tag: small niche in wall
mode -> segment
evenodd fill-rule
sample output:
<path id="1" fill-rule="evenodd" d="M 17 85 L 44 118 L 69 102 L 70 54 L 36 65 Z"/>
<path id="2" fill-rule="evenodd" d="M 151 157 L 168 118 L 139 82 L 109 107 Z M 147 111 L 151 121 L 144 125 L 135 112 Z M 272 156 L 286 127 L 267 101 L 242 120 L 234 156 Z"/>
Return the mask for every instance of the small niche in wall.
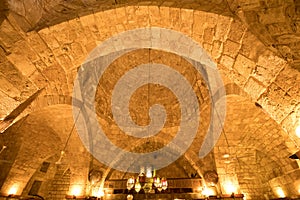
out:
<path id="1" fill-rule="evenodd" d="M 42 181 L 38 181 L 36 179 L 33 183 L 29 192 L 28 195 L 38 195 L 38 192 L 42 183 Z"/>
<path id="2" fill-rule="evenodd" d="M 50 163 L 48 162 L 43 162 L 41 168 L 40 167 L 40 172 L 42 172 L 46 173 L 50 165 Z"/>

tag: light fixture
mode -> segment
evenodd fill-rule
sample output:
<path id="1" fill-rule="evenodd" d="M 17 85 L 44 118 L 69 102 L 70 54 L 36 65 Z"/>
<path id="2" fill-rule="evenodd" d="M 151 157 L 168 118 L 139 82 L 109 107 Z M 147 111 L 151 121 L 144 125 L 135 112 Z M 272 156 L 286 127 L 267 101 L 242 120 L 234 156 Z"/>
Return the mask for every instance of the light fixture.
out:
<path id="1" fill-rule="evenodd" d="M 204 187 L 204 189 L 202 191 L 202 195 L 205 197 L 213 196 L 216 195 L 216 191 L 212 188 L 210 187 Z"/>
<path id="2" fill-rule="evenodd" d="M 72 196 L 77 197 L 81 195 L 82 191 L 82 187 L 79 185 L 73 185 L 71 191 L 71 195 L 74 195 Z"/>
<path id="3" fill-rule="evenodd" d="M 80 112 L 81 108 L 80 109 L 78 113 L 75 121 L 72 127 L 67 139 L 65 144 L 63 150 L 61 150 L 60 156 L 57 162 L 54 163 L 57 165 L 63 164 L 62 163 L 62 158 L 64 157 L 66 150 L 68 144 L 71 136 L 75 127 L 76 124 L 79 117 Z"/>
<path id="4" fill-rule="evenodd" d="M 300 126 L 299 124 L 295 130 L 296 135 L 299 139 L 300 137 Z"/>
<path id="5" fill-rule="evenodd" d="M 160 177 L 156 175 L 156 170 L 153 170 L 153 174 L 151 168 L 147 168 L 146 175 L 143 166 L 140 171 L 140 173 L 137 178 L 131 177 L 127 180 L 127 187 L 128 191 L 132 190 L 133 189 L 138 193 L 143 189 L 145 193 L 154 193 L 156 188 L 159 192 L 160 192 L 167 189 L 168 185 L 167 179 L 164 177 L 160 178 Z"/>
<path id="6" fill-rule="evenodd" d="M 0 151 L 0 155 L 4 150 L 5 148 L 6 150 L 7 146 L 3 145 L 1 150 Z"/>
<path id="7" fill-rule="evenodd" d="M 151 167 L 147 166 L 145 172 L 145 167 L 140 167 L 140 172 L 137 178 L 131 177 L 127 180 L 127 187 L 128 191 L 132 190 L 133 189 L 138 193 L 143 189 L 145 193 L 154 193 L 156 188 L 159 192 L 160 192 L 167 189 L 168 185 L 167 179 L 164 177 L 160 178 L 160 177 L 156 175 L 156 171 L 154 168 L 153 172 Z M 150 64 L 148 70 L 149 74 L 148 74 L 147 95 L 147 104 L 149 108 L 150 106 Z M 149 47 L 148 56 L 148 63 L 151 63 L 150 54 L 150 49 Z M 149 126 L 148 126 L 147 130 L 149 135 Z"/>
<path id="8" fill-rule="evenodd" d="M 16 195 L 18 191 L 18 184 L 14 184 L 14 186 L 13 184 L 11 188 L 10 186 L 10 189 L 8 191 L 8 195 L 11 196 Z"/>
<path id="9" fill-rule="evenodd" d="M 237 188 L 236 187 L 233 183 L 229 181 L 225 181 L 225 183 L 223 183 L 223 186 L 226 194 L 230 194 L 235 193 L 237 192 Z"/>
<path id="10" fill-rule="evenodd" d="M 60 165 L 61 163 L 62 158 L 64 157 L 65 151 L 63 150 L 62 149 L 59 160 L 54 164 Z"/>
<path id="11" fill-rule="evenodd" d="M 223 158 L 229 158 L 231 156 L 229 154 L 225 154 L 224 153 Z"/>
<path id="12" fill-rule="evenodd" d="M 0 145 L 2 143 L 2 148 L 0 150 L 0 155 L 7 147 L 5 144 L 4 138 L 2 139 L 1 140 L 2 136 L 1 134 L 0 137 Z M 3 141 L 4 142 L 2 142 L 2 141 Z"/>
<path id="13" fill-rule="evenodd" d="M 285 193 L 282 188 L 278 186 L 277 188 L 276 186 L 276 192 L 278 197 L 281 198 L 285 198 L 286 197 Z"/>
<path id="14" fill-rule="evenodd" d="M 102 198 L 105 194 L 103 189 L 100 189 L 98 192 L 97 196 L 98 198 Z"/>

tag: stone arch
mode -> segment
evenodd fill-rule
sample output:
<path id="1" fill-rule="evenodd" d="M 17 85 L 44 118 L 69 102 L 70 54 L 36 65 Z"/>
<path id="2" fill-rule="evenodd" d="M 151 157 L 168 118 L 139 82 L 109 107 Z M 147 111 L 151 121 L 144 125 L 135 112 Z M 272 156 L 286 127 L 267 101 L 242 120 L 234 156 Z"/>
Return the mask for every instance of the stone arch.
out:
<path id="1" fill-rule="evenodd" d="M 225 122 L 224 131 L 214 149 L 217 169 L 220 176 L 221 182 L 226 183 L 230 177 L 232 182 L 235 182 L 239 187 L 240 192 L 247 194 L 247 198 L 256 199 L 260 199 L 262 194 L 266 194 L 271 198 L 275 198 L 274 194 L 269 185 L 273 180 L 283 176 L 287 177 L 293 171 L 299 168 L 296 162 L 288 158 L 290 153 L 286 141 L 290 140 L 289 136 L 281 128 L 272 118 L 259 107 L 253 104 L 249 98 L 234 94 L 227 95 L 227 107 L 228 114 Z M 237 115 L 239 109 L 246 109 L 242 117 Z M 287 184 L 278 184 L 285 188 Z M 247 113 L 247 109 L 251 109 L 251 113 Z M 229 154 L 229 158 L 223 156 Z M 221 185 L 221 188 L 226 186 Z"/>
<path id="2" fill-rule="evenodd" d="M 288 63 L 271 51 L 255 37 L 247 27 L 239 21 L 230 17 L 196 10 L 179 9 L 173 6 L 136 6 L 120 7 L 89 15 L 81 16 L 54 26 L 30 32 L 26 34 L 18 29 L 18 23 L 11 18 L 2 23 L 11 24 L 14 34 L 18 35 L 18 40 L 15 47 L 10 47 L 11 54 L 6 57 L 40 88 L 36 76 L 43 76 L 35 67 L 48 67 L 54 62 L 63 66 L 68 75 L 68 86 L 66 91 L 57 90 L 53 85 L 46 83 L 49 94 L 71 93 L 72 85 L 72 79 L 79 65 L 83 62 L 84 58 L 96 45 L 114 34 L 137 27 L 154 26 L 169 28 L 185 33 L 201 44 L 206 51 L 213 57 L 224 77 L 227 77 L 226 81 L 234 83 L 248 93 L 253 102 L 257 102 L 292 138 L 296 123 L 298 123 L 300 106 L 299 101 L 299 73 L 290 67 Z M 36 58 L 39 62 L 25 63 L 29 70 L 36 75 L 32 75 L 22 67 L 23 63 L 19 63 L 17 49 L 22 48 L 25 43 L 24 49 L 34 53 L 30 54 L 31 58 Z M 298 138 L 294 144 L 289 145 L 289 151 L 294 153 L 296 145 L 300 146 Z M 7 44 L 12 42 L 6 37 L 3 41 Z M 33 38 L 38 42 L 33 44 Z M 69 34 L 66 38 L 65 33 Z M 109 29 L 106 27 L 114 27 Z"/>
<path id="3" fill-rule="evenodd" d="M 111 35 L 126 30 L 146 26 L 156 26 L 168 28 L 182 32 L 192 37 L 195 41 L 199 42 L 218 64 L 220 71 L 224 73 L 231 81 L 236 83 L 248 93 L 254 101 L 259 103 L 278 123 L 283 123 L 283 126 L 293 129 L 296 122 L 290 118 L 292 110 L 299 106 L 299 104 L 290 104 L 283 106 L 284 102 L 292 101 L 290 96 L 299 90 L 291 81 L 292 90 L 277 81 L 288 78 L 287 72 L 293 71 L 286 62 L 267 49 L 242 23 L 237 20 L 221 15 L 194 10 L 151 6 L 130 6 L 128 7 L 122 7 L 84 16 L 53 26 L 49 29 L 43 29 L 38 32 L 31 32 L 29 35 L 47 46 L 45 50 L 37 51 L 37 57 L 46 56 L 40 61 L 48 63 L 46 60 L 53 60 L 59 64 L 63 65 L 70 80 L 76 71 L 69 69 L 76 69 L 80 65 L 91 48 L 95 47 L 97 43 L 102 41 Z M 105 19 L 107 14 L 114 19 L 109 22 L 114 23 L 117 29 L 109 30 L 106 28 Z M 79 35 L 65 38 L 64 33 L 72 33 L 71 24 Z M 169 16 L 178 16 L 180 20 L 170 22 Z M 282 92 L 289 93 L 282 102 L 280 101 Z M 126 21 L 118 25 L 118 20 L 125 17 Z M 63 53 L 64 49 L 68 50 L 68 57 Z M 67 47 L 64 46 L 73 40 L 72 44 Z M 14 60 L 13 56 L 10 56 L 10 60 Z M 70 58 L 77 58 L 72 62 Z M 193 19 L 190 21 L 184 21 L 187 19 Z M 279 84 L 273 84 L 275 80 Z M 25 43 L 31 44 L 27 40 Z M 126 17 L 130 15 L 130 19 Z M 36 48 L 33 44 L 32 48 Z"/>
<path id="4" fill-rule="evenodd" d="M 10 12 L 13 16 L 20 25 L 24 31 L 37 30 L 43 29 L 46 26 L 52 26 L 56 24 L 60 23 L 64 21 L 73 19 L 79 16 L 89 15 L 96 12 L 104 11 L 120 7 L 139 5 L 142 6 L 149 5 L 149 1 L 128 1 L 130 2 L 122 1 L 107 1 L 93 2 L 84 0 L 76 3 L 70 2 L 65 2 L 60 0 L 56 0 L 56 1 L 44 3 L 37 4 L 33 1 L 28 1 L 28 6 L 21 6 L 22 3 L 17 1 L 10 1 Z M 230 6 L 222 1 L 200 2 L 194 0 L 187 4 L 178 2 L 174 0 L 169 1 L 170 2 L 151 1 L 151 5 L 158 6 L 167 6 L 176 8 L 180 9 L 180 8 L 200 10 L 207 11 L 224 15 L 233 15 Z M 25 15 L 30 12 L 35 14 L 29 15 Z M 33 6 L 34 10 L 31 10 Z"/>
<path id="5" fill-rule="evenodd" d="M 68 96 L 58 95 L 40 95 L 33 103 L 33 108 L 32 113 L 36 112 L 52 107 L 64 105 L 69 106 L 71 106 L 72 101 L 72 97 Z M 198 162 L 196 165 L 195 160 L 191 159 L 193 158 L 197 158 L 197 155 L 191 151 L 185 154 L 189 154 L 187 155 L 183 155 L 184 159 L 186 159 L 199 175 L 201 177 L 203 177 L 203 172 L 200 168 Z M 106 175 L 110 174 L 113 169 L 109 168 L 104 172 L 103 179 L 103 185 L 105 180 L 107 178 Z M 76 169 L 76 167 L 72 166 L 74 167 L 69 168 L 71 172 L 71 177 L 72 179 L 72 174 Z M 78 105 L 74 105 L 80 107 L 82 103 L 78 100 Z M 133 146 L 138 146 L 140 141 L 136 141 L 138 142 Z M 158 139 L 164 140 L 166 139 L 162 137 Z M 64 166 L 67 167 L 71 167 L 69 166 Z M 85 108 L 80 108 L 83 109 Z"/>
<path id="6" fill-rule="evenodd" d="M 189 151 L 187 152 L 178 158 L 179 159 L 183 159 L 187 161 L 193 169 L 197 172 L 200 177 L 203 177 L 203 173 L 204 173 L 200 167 L 198 166 L 200 165 L 196 165 L 194 160 L 190 158 L 193 158 L 197 156 L 196 153 L 192 152 L 193 151 Z M 101 184 L 103 187 L 105 179 L 106 180 L 109 179 L 112 172 L 116 170 L 114 168 L 108 167 L 105 172 L 104 171 L 102 178 L 102 182 Z M 134 144 L 128 144 L 129 149 L 133 150 L 141 145 L 146 144 L 146 141 L 137 140 Z M 163 137 L 161 137 L 160 136 L 159 141 L 165 141 L 167 140 Z M 126 176 L 127 171 L 126 173 L 125 171 L 123 176 Z M 175 165 L 178 166 L 176 163 L 176 161 L 175 160 Z M 117 158 L 116 158 L 117 160 L 119 159 Z M 200 162 L 202 162 L 201 160 Z M 120 156 L 121 158 L 121 155 Z"/>
<path id="7" fill-rule="evenodd" d="M 39 95 L 37 99 L 32 103 L 32 112 L 35 112 L 47 107 L 50 106 L 60 105 L 63 104 L 72 106 L 72 98 L 71 96 L 61 95 L 48 95 L 46 94 L 42 95 L 43 94 Z"/>
<path id="8" fill-rule="evenodd" d="M 264 109 L 265 101 L 268 97 L 268 92 L 263 93 L 274 77 L 283 70 L 290 70 L 284 61 L 277 57 L 260 43 L 251 32 L 238 21 L 234 20 L 229 17 L 222 16 L 215 14 L 189 10 L 164 7 L 148 6 L 133 7 L 125 8 L 121 8 L 113 9 L 109 11 L 96 13 L 95 15 L 89 15 L 63 23 L 53 27 L 49 30 L 42 30 L 38 32 L 40 36 L 48 45 L 50 49 L 55 50 L 54 44 L 51 40 L 51 33 L 58 33 L 56 40 L 63 42 L 62 38 L 64 29 L 60 33 L 57 29 L 68 27 L 68 23 L 74 25 L 84 33 L 88 33 L 98 40 L 102 41 L 114 32 L 101 30 L 102 35 L 99 39 L 98 34 L 101 27 L 106 27 L 101 23 L 97 24 L 96 22 L 103 22 L 104 16 L 109 13 L 120 14 L 125 11 L 133 15 L 131 20 L 138 22 L 137 13 L 143 13 L 144 10 L 149 13 L 154 15 L 158 12 L 159 14 L 157 18 L 151 16 L 145 21 L 148 21 L 147 25 L 163 26 L 164 22 L 159 19 L 165 14 L 180 16 L 182 19 L 190 16 L 195 21 L 207 21 L 204 26 L 200 26 L 194 25 L 193 32 L 186 32 L 186 30 L 181 28 L 180 23 L 172 22 L 167 28 L 182 31 L 191 36 L 203 46 L 207 51 L 211 53 L 212 57 L 216 60 L 221 71 L 244 90 L 249 93 L 252 99 L 258 99 Z M 271 70 L 275 70 L 270 77 L 259 76 L 259 73 L 251 74 L 253 69 L 257 72 L 261 71 L 260 66 L 273 66 Z M 127 28 L 143 27 L 146 24 L 139 23 L 129 26 L 127 21 Z M 258 47 L 263 49 L 263 54 L 259 55 L 255 53 Z M 246 71 L 238 65 L 246 65 Z M 257 44 L 257 48 L 251 48 L 252 44 Z M 86 41 L 89 39 L 85 36 L 81 35 Z M 230 53 L 228 47 L 234 47 Z M 273 113 L 272 109 L 265 111 Z M 119 32 L 125 29 L 115 30 Z M 275 120 L 280 122 L 281 118 Z M 147 18 L 147 15 L 141 15 Z M 216 21 L 223 21 L 221 23 Z"/>
<path id="9" fill-rule="evenodd" d="M 22 191 L 31 177 L 42 162 L 50 156 L 54 155 L 59 149 L 57 145 L 60 144 L 60 139 L 56 132 L 52 129 L 48 127 L 42 127 L 37 124 L 33 117 L 29 116 L 18 122 L 7 130 L 5 133 L 7 137 L 12 139 L 12 144 L 7 144 L 7 149 L 13 148 L 13 143 L 21 143 L 16 155 L 13 163 L 10 168 L 5 181 L 2 186 L 1 191 L 3 194 L 7 194 L 8 190 L 16 183 L 18 188 L 17 194 L 21 194 Z M 27 129 L 29 125 L 32 129 Z M 11 151 L 6 152 L 11 154 Z M 16 134 L 19 137 L 15 137 Z"/>
<path id="10" fill-rule="evenodd" d="M 82 180 L 86 180 L 89 167 L 89 157 L 87 152 L 83 146 L 74 129 L 73 117 L 71 113 L 71 106 L 64 104 L 55 104 L 53 105 L 44 107 L 27 115 L 24 119 L 17 122 L 13 125 L 4 133 L 6 134 L 8 139 L 11 134 L 13 136 L 17 133 L 11 132 L 17 127 L 19 132 L 22 133 L 16 139 L 22 140 L 21 148 L 16 156 L 15 160 L 8 173 L 5 182 L 2 187 L 2 191 L 5 195 L 9 189 L 14 183 L 18 183 L 18 194 L 23 190 L 31 177 L 39 168 L 42 162 L 53 156 L 59 158 L 61 150 L 67 151 L 66 153 L 62 158 L 62 166 L 70 170 L 70 181 L 71 187 L 78 184 L 86 186 Z M 61 113 L 65 115 L 64 119 L 55 117 Z M 27 173 L 23 173 L 19 169 L 21 168 Z M 8 148 L 12 148 L 10 144 L 7 144 Z M 78 157 L 79 158 L 74 160 L 74 157 Z M 65 112 L 65 110 L 69 110 L 69 112 Z M 39 125 L 43 123 L 43 127 Z"/>

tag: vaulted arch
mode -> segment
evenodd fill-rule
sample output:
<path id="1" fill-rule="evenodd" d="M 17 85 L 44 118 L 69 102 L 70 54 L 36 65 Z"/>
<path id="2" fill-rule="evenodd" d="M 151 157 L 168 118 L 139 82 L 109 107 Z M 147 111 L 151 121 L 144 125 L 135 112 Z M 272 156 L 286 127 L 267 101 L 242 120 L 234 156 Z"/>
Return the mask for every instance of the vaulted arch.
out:
<path id="1" fill-rule="evenodd" d="M 235 159 L 230 163 L 235 166 L 235 174 L 242 190 L 253 199 L 257 199 L 263 194 L 273 195 L 272 189 L 278 186 L 281 179 L 293 180 L 285 184 L 288 189 L 295 181 L 292 176 L 299 173 L 299 166 L 287 157 L 299 150 L 300 140 L 293 134 L 300 118 L 299 72 L 297 68 L 297 43 L 293 47 L 287 46 L 298 40 L 291 37 L 290 29 L 282 36 L 277 33 L 279 20 L 283 27 L 290 26 L 297 17 L 294 13 L 297 7 L 296 3 L 287 2 L 271 4 L 253 3 L 244 3 L 237 1 L 190 2 L 190 4 L 173 1 L 153 1 L 149 2 L 123 1 L 71 1 L 54 1 L 47 3 L 33 4 L 30 0 L 26 5 L 21 2 L 10 1 L 9 11 L 0 25 L 0 80 L 3 87 L 0 88 L 1 106 L 0 113 L 3 124 L 12 122 L 5 118 L 31 97 L 35 97 L 18 116 L 11 127 L 2 134 L 5 142 L 10 140 L 11 130 L 15 129 L 28 113 L 28 119 L 37 119 L 36 123 L 45 124 L 45 128 L 60 130 L 64 125 L 68 126 L 74 122 L 70 115 L 72 109 L 64 104 L 71 105 L 74 80 L 81 65 L 95 47 L 116 34 L 137 28 L 152 27 L 159 27 L 174 30 L 192 38 L 207 52 L 216 64 L 223 80 L 229 100 L 227 118 L 231 123 L 224 129 L 233 139 L 229 149 L 222 135 L 212 155 L 206 160 L 225 177 L 227 173 L 222 157 L 226 150 L 232 151 Z M 185 157 L 201 173 L 211 168 L 198 158 L 198 150 L 203 137 L 195 138 L 195 142 Z M 83 161 L 81 166 L 70 160 L 74 179 L 87 176 L 79 170 L 89 171 L 89 159 L 81 155 Z M 203 112 L 209 114 L 209 99 L 205 94 L 201 100 Z M 8 171 L 8 179 L 2 189 L 6 191 L 11 180 L 20 175 Z M 209 118 L 204 116 L 202 127 L 204 131 L 208 126 Z M 258 174 L 254 179 L 248 179 L 247 173 Z M 257 167 L 262 167 L 262 163 L 268 168 L 264 171 L 259 171 Z M 297 189 L 291 189 L 286 193 L 296 195 Z M 169 54 L 163 58 L 170 61 L 175 59 Z M 46 127 L 45 119 L 55 122 Z M 78 137 L 72 148 L 76 149 L 79 142 Z M 23 186 L 30 179 L 23 178 Z M 200 91 L 207 86 L 198 85 Z M 59 148 L 54 148 L 55 154 L 59 153 Z M 253 182 L 257 189 L 249 187 Z M 35 170 L 29 169 L 31 176 Z M 40 115 L 49 117 L 40 119 Z M 87 155 L 86 151 L 82 150 L 83 155 Z M 265 156 L 272 156 L 270 161 Z M 254 164 L 248 167 L 247 162 Z M 33 168 L 39 167 L 38 162 Z M 36 126 L 33 131 L 39 131 Z M 13 166 L 14 171 L 19 167 Z M 248 132 L 241 133 L 241 129 Z M 263 13 L 261 9 L 268 10 Z M 27 152 L 25 147 L 22 151 Z M 31 134 L 25 136 L 30 138 Z M 61 120 L 67 124 L 62 124 Z"/>

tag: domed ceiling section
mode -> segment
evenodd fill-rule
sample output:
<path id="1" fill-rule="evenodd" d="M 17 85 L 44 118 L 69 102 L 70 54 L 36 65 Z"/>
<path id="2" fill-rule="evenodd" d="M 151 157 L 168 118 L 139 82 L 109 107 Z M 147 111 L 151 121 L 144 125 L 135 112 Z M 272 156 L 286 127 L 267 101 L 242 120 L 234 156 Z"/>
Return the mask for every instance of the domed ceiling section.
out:
<path id="1" fill-rule="evenodd" d="M 283 187 L 285 192 L 291 194 L 296 194 L 297 186 L 295 185 L 297 178 L 293 172 L 296 172 L 299 167 L 296 161 L 288 158 L 290 154 L 286 147 L 290 137 L 280 128 L 276 122 L 265 113 L 261 108 L 256 106 L 251 102 L 245 98 L 237 95 L 229 95 L 227 98 L 227 115 L 224 127 L 224 131 L 214 149 L 216 164 L 219 174 L 220 181 L 224 183 L 222 186 L 226 192 L 226 181 L 239 183 L 234 192 L 242 190 L 244 194 L 247 194 L 247 198 L 256 199 L 261 199 L 261 194 L 272 196 L 272 188 L 279 186 Z M 286 184 L 282 184 L 278 180 L 286 179 Z"/>
<path id="2" fill-rule="evenodd" d="M 33 0 L 26 1 L 26 5 L 23 1 L 17 1 L 15 0 L 8 3 L 3 3 L 3 16 L 9 6 L 11 15 L 15 18 L 22 29 L 26 31 L 33 30 L 39 30 L 49 26 L 82 16 L 87 15 L 101 11 L 126 6 L 146 6 L 150 5 L 164 7 L 191 9 L 220 14 L 226 16 L 236 17 L 243 21 L 262 43 L 278 54 L 283 58 L 288 61 L 290 65 L 299 70 L 299 48 L 297 44 L 299 41 L 298 35 L 299 29 L 299 3 L 296 1 L 254 1 L 230 0 L 224 0 L 198 1 L 192 0 L 188 2 L 180 2 L 172 0 L 148 1 L 126 0 L 115 0 L 103 1 L 85 0 L 67 1 L 57 0 L 49 2 L 37 2 Z"/>
<path id="3" fill-rule="evenodd" d="M 101 127 L 103 127 L 108 138 L 116 145 L 122 148 L 131 148 L 136 142 L 143 143 L 147 142 L 149 146 L 157 141 L 161 143 L 159 146 L 169 144 L 176 135 L 180 128 L 181 118 L 181 106 L 177 96 L 172 90 L 163 85 L 152 83 L 144 85 L 135 90 L 130 99 L 128 107 L 130 116 L 134 123 L 140 126 L 148 126 L 152 120 L 149 114 L 150 108 L 156 104 L 163 106 L 166 112 L 165 122 L 163 128 L 152 137 L 153 133 L 148 132 L 144 139 L 139 139 L 128 135 L 118 127 L 113 115 L 111 106 L 114 106 L 111 99 L 115 88 L 118 81 L 129 71 L 140 65 L 151 63 L 154 65 L 163 64 L 171 67 L 181 74 L 189 83 L 192 87 L 198 99 L 200 118 L 210 119 L 209 111 L 201 113 L 202 108 L 206 106 L 210 107 L 210 99 L 207 87 L 199 72 L 184 58 L 171 53 L 150 49 L 142 49 L 133 51 L 122 56 L 115 60 L 106 70 L 103 74 L 99 82 L 95 100 L 95 107 Z M 152 69 L 150 64 L 146 73 L 140 74 L 150 80 L 150 73 Z M 153 148 L 140 148 L 140 151 L 153 151 L 160 147 Z M 177 87 L 183 90 L 187 89 L 178 84 Z M 204 133 L 203 131 L 200 136 L 203 137 Z M 127 141 L 127 143 L 123 143 L 119 141 Z M 127 128 L 130 128 L 129 123 Z M 154 115 L 153 117 L 158 117 Z"/>

